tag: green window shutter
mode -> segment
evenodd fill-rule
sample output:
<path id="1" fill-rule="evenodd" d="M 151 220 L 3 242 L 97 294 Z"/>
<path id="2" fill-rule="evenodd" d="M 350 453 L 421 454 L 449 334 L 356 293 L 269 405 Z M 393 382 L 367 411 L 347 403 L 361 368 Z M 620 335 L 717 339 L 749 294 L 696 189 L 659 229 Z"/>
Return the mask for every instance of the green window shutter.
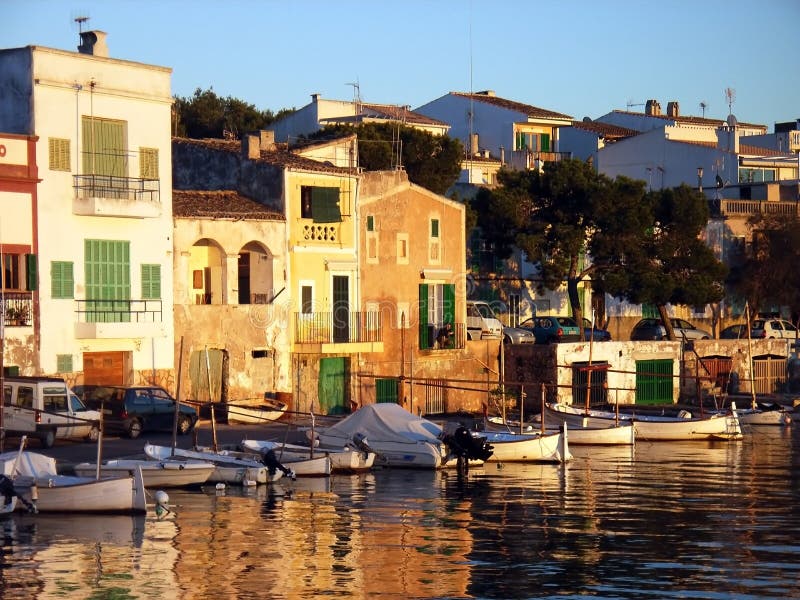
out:
<path id="1" fill-rule="evenodd" d="M 141 277 L 142 299 L 161 299 L 161 265 L 157 264 L 141 264 Z"/>
<path id="2" fill-rule="evenodd" d="M 546 152 L 550 152 L 550 134 L 540 134 L 540 151 Z"/>
<path id="3" fill-rule="evenodd" d="M 660 314 L 657 306 L 653 304 L 642 304 L 642 318 L 660 318 Z"/>
<path id="4" fill-rule="evenodd" d="M 56 369 L 58 373 L 69 373 L 73 371 L 73 359 L 72 355 L 66 354 L 60 354 L 56 356 L 57 360 L 57 365 Z"/>
<path id="5" fill-rule="evenodd" d="M 439 236 L 439 219 L 431 219 L 431 237 L 434 238 L 438 238 Z"/>
<path id="6" fill-rule="evenodd" d="M 368 215 L 367 218 L 367 231 L 371 231 L 370 232 L 374 231 L 374 216 L 372 215 Z"/>
<path id="7" fill-rule="evenodd" d="M 158 148 L 150 148 L 140 147 L 139 152 L 139 159 L 140 163 L 139 168 L 139 176 L 143 179 L 152 179 L 154 180 L 159 178 L 158 152 Z"/>
<path id="8" fill-rule="evenodd" d="M 86 239 L 84 245 L 84 264 L 86 287 L 86 299 L 93 301 L 87 303 L 87 310 L 95 322 L 128 322 L 130 318 L 129 306 L 130 294 L 130 242 L 124 241 Z"/>
<path id="9" fill-rule="evenodd" d="M 445 284 L 443 287 L 443 319 L 445 323 L 455 324 L 455 284 Z"/>
<path id="10" fill-rule="evenodd" d="M 34 254 L 25 254 L 26 268 L 26 287 L 27 291 L 34 291 L 38 289 L 38 265 L 37 256 Z"/>
<path id="11" fill-rule="evenodd" d="M 430 348 L 432 340 L 431 341 L 428 325 L 429 288 L 428 284 L 420 284 L 419 289 L 419 348 Z"/>
<path id="12" fill-rule="evenodd" d="M 70 140 L 59 138 L 48 138 L 49 164 L 49 170 L 70 171 Z"/>
<path id="13" fill-rule="evenodd" d="M 341 222 L 342 218 L 339 203 L 339 189 L 328 187 L 314 187 L 311 194 L 312 210 L 312 217 L 314 222 L 321 223 L 328 223 Z"/>
<path id="14" fill-rule="evenodd" d="M 376 403 L 396 403 L 398 399 L 398 380 L 391 378 L 376 378 Z"/>
<path id="15" fill-rule="evenodd" d="M 51 264 L 51 297 L 55 299 L 65 299 L 74 297 L 74 283 L 73 262 L 53 261 Z"/>
<path id="16" fill-rule="evenodd" d="M 83 173 L 88 174 L 115 176 L 121 177 L 125 176 L 125 150 L 124 143 L 125 122 L 87 117 L 83 117 L 82 124 L 82 131 L 83 147 L 82 151 Z"/>

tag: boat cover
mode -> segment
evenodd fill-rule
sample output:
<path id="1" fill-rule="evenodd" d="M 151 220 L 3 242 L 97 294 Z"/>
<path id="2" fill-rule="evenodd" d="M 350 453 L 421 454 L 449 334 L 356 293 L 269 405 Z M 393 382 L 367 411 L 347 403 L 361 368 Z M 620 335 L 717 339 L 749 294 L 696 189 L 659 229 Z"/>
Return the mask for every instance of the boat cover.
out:
<path id="1" fill-rule="evenodd" d="M 442 442 L 439 438 L 443 429 L 431 421 L 414 415 L 397 404 L 389 403 L 379 403 L 364 406 L 335 425 L 326 428 L 320 432 L 323 437 L 340 439 L 344 442 L 350 441 L 356 433 L 365 435 L 367 443 L 395 441 L 399 442 L 418 441 L 425 441 L 437 444 Z"/>

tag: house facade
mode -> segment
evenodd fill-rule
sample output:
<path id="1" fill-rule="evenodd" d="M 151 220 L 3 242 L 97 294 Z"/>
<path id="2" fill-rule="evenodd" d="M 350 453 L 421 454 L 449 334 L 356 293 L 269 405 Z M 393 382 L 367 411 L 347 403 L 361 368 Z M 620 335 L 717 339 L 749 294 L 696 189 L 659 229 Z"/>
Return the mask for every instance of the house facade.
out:
<path id="1" fill-rule="evenodd" d="M 312 160 L 275 143 L 272 133 L 264 131 L 239 141 L 174 139 L 173 148 L 175 190 L 198 191 L 228 190 L 247 197 L 266 209 L 283 216 L 282 234 L 264 242 L 256 257 L 273 257 L 269 276 L 250 271 L 250 292 L 259 296 L 247 310 L 263 311 L 272 339 L 258 343 L 282 365 L 284 355 L 290 363 L 265 392 L 292 395 L 288 398 L 293 410 L 329 413 L 347 412 L 356 393 L 353 358 L 363 351 L 380 352 L 382 331 L 378 315 L 360 310 L 361 294 L 357 254 L 357 213 L 358 171 Z M 200 293 L 200 302 L 232 306 L 247 300 L 241 276 L 232 277 L 240 264 L 241 245 L 234 255 L 229 245 L 203 243 L 210 249 L 193 251 L 196 241 L 177 250 L 193 258 L 178 269 Z M 221 378 L 219 389 L 233 386 Z M 354 140 L 347 138 L 342 143 L 351 148 Z M 327 152 L 317 146 L 313 152 Z M 245 242 L 244 236 L 233 247 Z M 252 390 L 257 397 L 263 390 Z"/>
<path id="2" fill-rule="evenodd" d="M 84 31 L 78 53 L 34 46 L 0 51 L 0 131 L 37 138 L 35 163 L 40 167 L 35 206 L 28 203 L 32 246 L 29 252 L 20 245 L 6 262 L 18 281 L 26 281 L 32 300 L 31 352 L 7 357 L 23 374 L 60 374 L 73 383 L 123 384 L 156 383 L 174 390 L 172 287 L 172 241 L 170 123 L 171 103 L 171 69 L 108 57 L 104 32 Z"/>
<path id="3" fill-rule="evenodd" d="M 359 405 L 377 402 L 396 402 L 416 414 L 452 412 L 460 409 L 478 411 L 487 400 L 487 394 L 497 386 L 500 339 L 469 340 L 466 331 L 466 302 L 464 205 L 410 183 L 403 171 L 363 173 L 359 198 L 359 256 L 363 309 L 369 313 L 379 312 L 384 331 L 382 353 L 363 352 L 360 356 Z"/>

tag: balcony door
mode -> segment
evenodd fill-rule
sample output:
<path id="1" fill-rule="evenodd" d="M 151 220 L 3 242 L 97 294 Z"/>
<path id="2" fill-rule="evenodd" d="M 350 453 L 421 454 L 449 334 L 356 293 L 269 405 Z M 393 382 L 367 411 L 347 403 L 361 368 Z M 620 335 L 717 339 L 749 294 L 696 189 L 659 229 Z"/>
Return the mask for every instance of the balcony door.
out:
<path id="1" fill-rule="evenodd" d="M 110 240 L 85 240 L 85 246 L 86 322 L 129 322 L 131 318 L 130 311 L 131 288 L 130 277 L 130 242 Z"/>
<path id="2" fill-rule="evenodd" d="M 334 275 L 332 280 L 333 292 L 333 339 L 334 343 L 345 343 L 349 341 L 349 320 L 350 316 L 349 291 L 349 276 Z"/>

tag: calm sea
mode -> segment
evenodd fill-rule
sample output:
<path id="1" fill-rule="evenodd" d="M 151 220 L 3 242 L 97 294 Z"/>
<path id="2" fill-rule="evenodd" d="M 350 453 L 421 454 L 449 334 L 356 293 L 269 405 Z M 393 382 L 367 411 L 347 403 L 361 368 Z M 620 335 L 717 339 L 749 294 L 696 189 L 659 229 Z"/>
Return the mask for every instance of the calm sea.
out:
<path id="1" fill-rule="evenodd" d="M 390 470 L 323 480 L 301 480 L 272 488 L 183 491 L 169 491 L 173 512 L 159 519 L 153 511 L 145 517 L 15 515 L 0 522 L 0 598 L 15 598 L 325 598 L 578 598 L 800 598 L 800 423 L 788 429 L 764 428 L 735 443 L 638 444 L 635 449 L 572 448 L 576 458 L 566 466 L 508 464 L 471 470 L 468 478 L 460 482 L 455 473 Z"/>

